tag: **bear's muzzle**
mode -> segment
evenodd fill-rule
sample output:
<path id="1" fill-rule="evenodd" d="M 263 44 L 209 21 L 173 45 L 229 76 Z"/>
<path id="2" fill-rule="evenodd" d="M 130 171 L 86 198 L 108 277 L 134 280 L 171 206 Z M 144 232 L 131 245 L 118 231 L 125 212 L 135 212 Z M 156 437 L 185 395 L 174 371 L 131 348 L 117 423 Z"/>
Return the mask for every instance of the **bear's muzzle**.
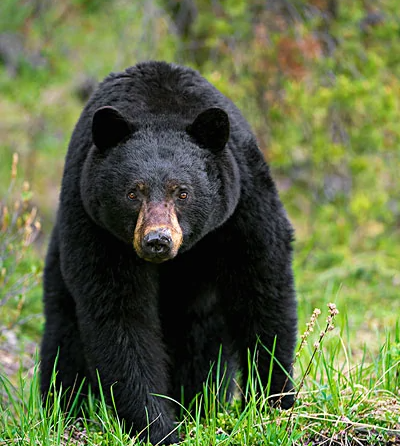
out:
<path id="1" fill-rule="evenodd" d="M 183 239 L 182 231 L 176 215 L 173 202 L 147 203 L 143 201 L 140 210 L 134 234 L 134 247 L 138 256 L 147 261 L 158 263 L 174 258 L 177 254 Z"/>

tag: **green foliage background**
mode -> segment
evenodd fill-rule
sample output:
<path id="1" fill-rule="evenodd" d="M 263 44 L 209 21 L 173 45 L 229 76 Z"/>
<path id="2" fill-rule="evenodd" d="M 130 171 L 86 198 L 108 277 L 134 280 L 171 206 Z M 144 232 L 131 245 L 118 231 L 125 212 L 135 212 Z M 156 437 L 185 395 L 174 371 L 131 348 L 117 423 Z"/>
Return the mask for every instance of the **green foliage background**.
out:
<path id="1" fill-rule="evenodd" d="M 32 251 L 32 262 L 41 265 L 45 246 L 54 218 L 65 153 L 70 135 L 84 103 L 79 95 L 85 83 L 99 81 L 111 71 L 119 71 L 144 59 L 160 59 L 187 64 L 196 68 L 241 108 L 257 134 L 261 148 L 270 164 L 297 234 L 295 261 L 301 320 L 305 321 L 315 307 L 335 299 L 340 310 L 342 327 L 348 327 L 355 354 L 361 354 L 365 341 L 376 353 L 386 330 L 395 330 L 400 308 L 400 183 L 398 179 L 400 160 L 400 25 L 397 0 L 339 2 L 338 13 L 330 14 L 328 1 L 318 0 L 269 3 L 291 5 L 288 10 L 266 6 L 264 2 L 241 0 L 181 2 L 196 7 L 197 14 L 188 31 L 180 30 L 173 10 L 179 2 L 150 0 L 139 2 L 124 0 L 77 0 L 66 2 L 59 0 L 2 0 L 0 19 L 0 35 L 11 35 L 21 46 L 0 67 L 0 194 L 7 199 L 11 161 L 14 151 L 20 154 L 20 175 L 30 182 L 41 217 L 43 235 Z M 27 314 L 40 303 L 40 288 L 35 287 L 24 307 Z M 40 324 L 36 324 L 36 340 L 41 330 Z"/>
<path id="2" fill-rule="evenodd" d="M 2 0 L 0 7 L 0 444 L 24 440 L 39 444 L 76 444 L 87 437 L 88 444 L 127 444 L 128 440 L 103 408 L 99 419 L 102 432 L 97 432 L 99 424 L 71 426 L 57 406 L 47 419 L 40 404 L 36 371 L 28 378 L 16 373 L 18 358 L 30 356 L 39 343 L 43 324 L 41 313 L 41 275 L 47 242 L 55 216 L 63 165 L 69 138 L 91 88 L 111 71 L 118 71 L 145 59 L 163 59 L 193 66 L 240 107 L 256 133 L 296 230 L 295 267 L 301 332 L 315 307 L 326 308 L 327 302 L 335 302 L 340 312 L 322 347 L 311 347 L 325 323 L 320 321 L 295 366 L 296 382 L 304 382 L 304 393 L 292 414 L 259 410 L 254 397 L 243 413 L 233 408 L 221 412 L 206 387 L 203 397 L 214 409 L 182 428 L 186 444 L 325 444 L 400 444 L 400 179 L 400 20 L 398 0 L 213 0 Z M 12 160 L 14 152 L 19 154 L 18 176 Z"/>

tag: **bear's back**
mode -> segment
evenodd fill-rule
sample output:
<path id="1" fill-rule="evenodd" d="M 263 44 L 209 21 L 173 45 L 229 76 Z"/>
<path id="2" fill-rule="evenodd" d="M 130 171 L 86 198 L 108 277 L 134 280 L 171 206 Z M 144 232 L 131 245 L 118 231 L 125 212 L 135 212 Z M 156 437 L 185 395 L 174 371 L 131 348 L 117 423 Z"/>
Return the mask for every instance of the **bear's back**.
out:
<path id="1" fill-rule="evenodd" d="M 239 128 L 243 131 L 251 132 L 249 125 L 235 105 L 196 71 L 190 68 L 164 62 L 151 61 L 140 63 L 127 69 L 123 72 L 110 74 L 98 87 L 88 104 L 95 105 L 95 108 L 107 105 L 116 106 L 120 111 L 134 122 L 147 122 L 161 117 L 165 120 L 169 120 L 173 126 L 184 128 L 195 119 L 198 114 L 210 107 L 220 107 L 228 113 L 232 129 Z"/>

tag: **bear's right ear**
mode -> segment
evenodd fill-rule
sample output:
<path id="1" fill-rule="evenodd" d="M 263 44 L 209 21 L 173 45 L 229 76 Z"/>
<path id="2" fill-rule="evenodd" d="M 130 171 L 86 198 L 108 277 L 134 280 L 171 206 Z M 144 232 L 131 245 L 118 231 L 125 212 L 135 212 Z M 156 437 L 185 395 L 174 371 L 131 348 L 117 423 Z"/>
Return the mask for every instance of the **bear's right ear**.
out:
<path id="1" fill-rule="evenodd" d="M 105 150 L 115 146 L 129 136 L 133 130 L 132 126 L 121 114 L 117 109 L 111 106 L 104 106 L 96 110 L 93 116 L 92 125 L 92 136 L 94 144 L 101 150 Z"/>

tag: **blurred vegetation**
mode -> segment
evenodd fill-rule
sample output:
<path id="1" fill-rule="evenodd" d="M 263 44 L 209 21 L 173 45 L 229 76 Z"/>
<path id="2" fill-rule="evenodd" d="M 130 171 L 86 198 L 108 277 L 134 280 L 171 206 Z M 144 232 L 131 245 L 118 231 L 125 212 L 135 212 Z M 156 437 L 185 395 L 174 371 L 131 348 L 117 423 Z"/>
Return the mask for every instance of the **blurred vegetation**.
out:
<path id="1" fill-rule="evenodd" d="M 41 226 L 37 216 L 37 208 L 31 205 L 32 192 L 30 190 L 29 183 L 25 182 L 18 184 L 17 176 L 18 156 L 14 153 L 8 190 L 0 204 L 0 342 L 2 335 L 18 326 L 24 325 L 25 329 L 31 327 L 31 321 L 35 314 L 26 311 L 25 302 L 29 293 L 39 285 L 41 266 L 39 259 L 32 252 L 31 248 L 39 235 Z M 34 305 L 30 301 L 29 311 L 33 311 Z M 37 333 L 37 326 L 32 331 Z M 36 313 L 40 310 L 36 306 Z M 37 302 L 39 299 L 30 299 Z M 37 320 L 33 327 L 37 325 Z"/>
<path id="2" fill-rule="evenodd" d="M 40 404 L 36 369 L 25 377 L 41 334 L 41 275 L 46 244 L 55 216 L 64 158 L 71 133 L 85 102 L 99 81 L 112 71 L 118 71 L 145 59 L 161 59 L 193 66 L 237 104 L 251 124 L 280 189 L 281 195 L 296 229 L 295 264 L 301 333 L 315 307 L 323 308 L 329 302 L 335 302 L 340 311 L 322 349 L 318 333 L 325 327 L 316 323 L 313 334 L 309 322 L 305 333 L 311 336 L 294 366 L 301 398 L 291 413 L 258 409 L 253 399 L 242 414 L 234 407 L 216 412 L 215 399 L 205 391 L 204 398 L 213 408 L 203 421 L 200 416 L 181 427 L 188 444 L 267 444 L 327 444 L 399 444 L 400 380 L 400 183 L 398 179 L 400 160 L 400 21 L 397 0 L 214 0 L 145 0 L 141 2 L 126 0 L 1 0 L 0 17 L 0 442 L 32 441 L 36 444 L 74 444 L 83 441 L 93 444 L 122 444 L 127 441 L 112 418 L 94 415 L 94 405 L 88 415 L 95 425 L 71 425 L 55 404 L 53 414 L 47 419 Z M 16 373 L 20 359 L 24 373 Z"/>
<path id="3" fill-rule="evenodd" d="M 378 350 L 380 340 L 384 340 L 383 329 L 394 330 L 400 310 L 400 183 L 398 179 L 400 160 L 400 25 L 397 0 L 355 0 L 348 2 L 337 0 L 276 0 L 265 2 L 254 0 L 197 1 L 191 0 L 148 0 L 141 2 L 110 0 L 2 0 L 0 19 L 0 197 L 7 197 L 9 172 L 14 152 L 20 155 L 21 177 L 30 183 L 34 192 L 33 205 L 39 209 L 42 223 L 42 240 L 47 238 L 54 220 L 65 153 L 73 127 L 88 96 L 96 84 L 111 71 L 119 71 L 144 59 L 160 59 L 187 64 L 197 69 L 240 107 L 257 134 L 261 148 L 270 164 L 297 233 L 295 264 L 302 322 L 317 307 L 335 298 L 341 310 L 342 325 L 348 326 L 353 336 L 349 342 L 361 353 L 363 340 Z M 40 262 L 46 245 L 41 242 L 28 255 Z M 31 306 L 37 310 L 40 292 L 37 288 L 32 291 Z"/>

